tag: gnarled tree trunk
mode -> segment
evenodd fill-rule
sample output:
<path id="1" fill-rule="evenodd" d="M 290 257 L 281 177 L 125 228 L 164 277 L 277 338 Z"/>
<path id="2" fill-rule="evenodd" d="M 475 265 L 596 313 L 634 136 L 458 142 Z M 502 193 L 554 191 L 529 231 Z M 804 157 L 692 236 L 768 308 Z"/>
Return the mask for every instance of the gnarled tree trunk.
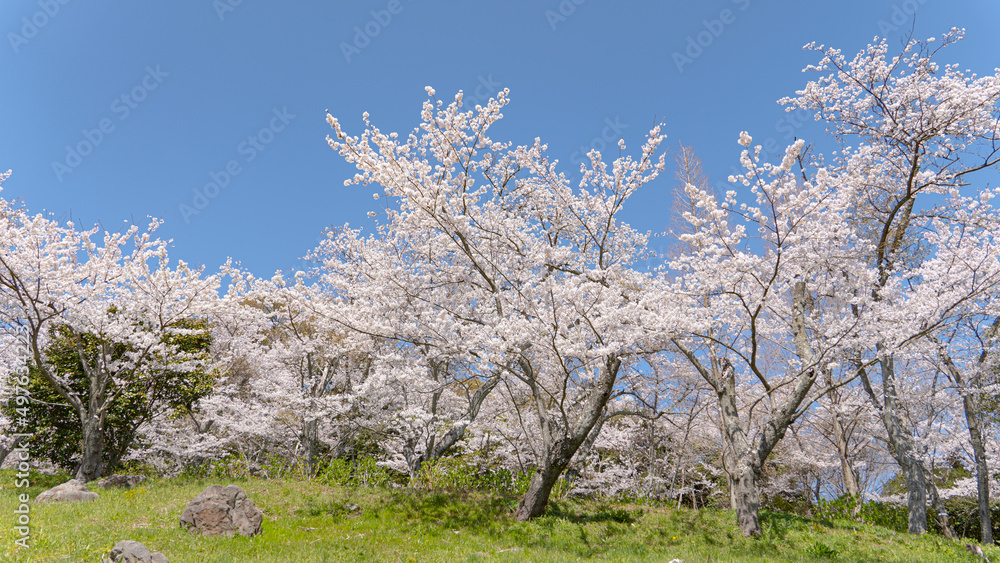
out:
<path id="1" fill-rule="evenodd" d="M 574 453 L 582 440 L 577 441 L 568 438 L 560 440 L 551 448 L 547 450 L 545 458 L 531 480 L 529 487 L 519 504 L 515 512 L 515 520 L 520 521 L 525 521 L 542 514 L 549 500 L 553 488 L 562 472 L 572 459 Z"/>
<path id="2" fill-rule="evenodd" d="M 761 429 L 751 441 L 738 414 L 735 369 L 727 358 L 713 359 L 711 370 L 705 367 L 695 354 L 682 343 L 675 340 L 675 344 L 707 382 L 715 389 L 727 447 L 732 453 L 735 471 L 731 479 L 731 498 L 735 505 L 739 529 L 746 537 L 759 536 L 762 532 L 759 520 L 760 491 L 759 482 L 766 459 L 799 414 L 798 409 L 815 383 L 819 366 L 808 337 L 805 316 L 811 300 L 805 282 L 799 281 L 793 287 L 792 328 L 797 354 L 803 363 L 803 370 L 794 378 L 794 386 L 781 404 L 764 422 Z"/>
<path id="3" fill-rule="evenodd" d="M 558 479 L 597 423 L 611 395 L 621 363 L 617 357 L 607 358 L 599 376 L 587 393 L 586 398 L 581 406 L 582 412 L 576 420 L 567 425 L 561 425 L 549 414 L 530 365 L 525 360 L 520 363 L 532 389 L 541 422 L 544 454 L 525 494 L 515 511 L 515 520 L 525 521 L 542 514 L 549 500 L 552 490 Z M 563 435 L 555 437 L 556 431 Z"/>

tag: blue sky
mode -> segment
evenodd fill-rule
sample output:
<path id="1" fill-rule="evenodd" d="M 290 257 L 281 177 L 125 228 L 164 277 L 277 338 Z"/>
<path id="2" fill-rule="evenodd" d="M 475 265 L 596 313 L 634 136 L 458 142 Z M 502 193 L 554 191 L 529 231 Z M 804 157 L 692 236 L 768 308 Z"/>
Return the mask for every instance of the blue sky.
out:
<path id="1" fill-rule="evenodd" d="M 332 225 L 370 226 L 366 213 L 377 208 L 370 189 L 342 186 L 353 171 L 325 144 L 327 108 L 353 133 L 361 133 L 364 110 L 383 131 L 409 132 L 417 123 L 427 84 L 446 100 L 461 88 L 470 102 L 508 86 L 512 101 L 496 136 L 523 143 L 539 135 L 570 172 L 576 172 L 581 153 L 622 135 L 634 150 L 652 124 L 663 119 L 670 146 L 682 141 L 696 148 L 713 183 L 722 182 L 738 162 L 740 129 L 782 148 L 797 135 L 808 140 L 816 136 L 815 125 L 783 112 L 776 100 L 801 88 L 809 77 L 800 70 L 817 58 L 800 47 L 813 40 L 854 54 L 879 34 L 898 44 L 916 18 L 916 37 L 939 36 L 953 26 L 967 28 L 967 40 L 947 50 L 945 59 L 984 75 L 1000 64 L 1000 2 L 924 0 L 818 2 L 743 0 L 688 2 L 612 2 L 605 0 L 480 1 L 368 0 L 351 2 L 218 0 L 84 2 L 80 0 L 5 0 L 0 6 L 2 101 L 0 105 L 0 169 L 15 172 L 4 185 L 3 198 L 22 198 L 29 209 L 90 226 L 98 222 L 110 229 L 153 215 L 166 221 L 159 234 L 174 240 L 173 257 L 214 269 L 231 256 L 257 275 L 305 267 L 299 258 L 315 245 L 323 228 Z M 639 228 L 662 231 L 669 221 L 673 168 L 633 199 L 626 217 Z M 195 193 L 214 179 L 226 187 L 200 201 Z"/>

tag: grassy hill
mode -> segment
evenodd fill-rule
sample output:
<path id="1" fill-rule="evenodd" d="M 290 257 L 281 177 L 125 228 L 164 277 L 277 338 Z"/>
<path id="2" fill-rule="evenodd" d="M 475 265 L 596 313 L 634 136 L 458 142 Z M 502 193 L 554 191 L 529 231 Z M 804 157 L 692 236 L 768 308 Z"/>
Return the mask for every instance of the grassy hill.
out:
<path id="1" fill-rule="evenodd" d="M 562 500 L 555 502 L 545 516 L 528 523 L 515 522 L 509 517 L 517 498 L 486 494 L 395 489 L 332 487 L 309 481 L 190 479 L 151 480 L 131 491 L 98 491 L 101 497 L 92 503 L 31 505 L 31 549 L 25 550 L 13 544 L 18 535 L 13 529 L 18 488 L 12 471 L 0 471 L 0 508 L 4 529 L 0 560 L 24 562 L 68 561 L 72 562 L 99 561 L 119 539 L 134 539 L 167 556 L 171 563 L 245 562 L 450 561 L 669 561 L 676 558 L 688 563 L 712 561 L 847 561 L 938 562 L 979 561 L 960 544 L 935 535 L 916 537 L 879 527 L 845 521 L 819 521 L 776 512 L 763 512 L 764 537 L 746 540 L 738 533 L 733 511 L 684 509 L 591 501 Z M 178 526 L 178 519 L 188 501 L 210 484 L 238 484 L 265 513 L 263 534 L 252 538 L 205 538 L 191 534 Z M 33 475 L 31 496 L 66 479 Z M 1000 549 L 989 547 L 984 550 L 993 561 L 1000 561 Z"/>

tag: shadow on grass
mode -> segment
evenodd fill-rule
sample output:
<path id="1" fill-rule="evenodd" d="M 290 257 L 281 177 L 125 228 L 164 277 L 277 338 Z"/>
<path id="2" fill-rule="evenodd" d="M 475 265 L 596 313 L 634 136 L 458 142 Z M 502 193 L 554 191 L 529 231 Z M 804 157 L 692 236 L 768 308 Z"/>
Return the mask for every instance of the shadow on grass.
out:
<path id="1" fill-rule="evenodd" d="M 512 522 L 511 516 L 517 501 L 516 497 L 497 496 L 465 491 L 438 491 L 400 490 L 392 493 L 388 502 L 377 508 L 379 513 L 394 518 L 401 516 L 408 520 L 458 529 L 462 528 L 472 531 L 485 532 L 493 529 L 499 524 Z"/>
<path id="2" fill-rule="evenodd" d="M 558 519 L 562 519 L 575 524 L 592 523 L 605 523 L 612 522 L 620 524 L 631 524 L 637 522 L 644 513 L 642 509 L 627 510 L 622 508 L 614 508 L 603 506 L 595 507 L 595 511 L 576 511 L 562 503 L 551 501 L 549 506 L 544 515 Z"/>
<path id="3" fill-rule="evenodd" d="M 820 526 L 829 529 L 835 528 L 832 522 L 825 520 L 817 520 L 787 513 L 762 510 L 760 514 L 761 527 L 763 531 L 763 537 L 768 538 L 784 539 L 790 531 L 803 531 Z"/>

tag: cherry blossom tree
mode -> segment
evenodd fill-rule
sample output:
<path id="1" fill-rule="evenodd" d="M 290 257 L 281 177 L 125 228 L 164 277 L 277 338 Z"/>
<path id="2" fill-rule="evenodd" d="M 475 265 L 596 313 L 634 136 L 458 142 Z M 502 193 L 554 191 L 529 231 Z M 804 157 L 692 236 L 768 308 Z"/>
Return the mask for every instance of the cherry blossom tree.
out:
<path id="1" fill-rule="evenodd" d="M 599 420 L 625 364 L 670 327 L 644 328 L 653 311 L 642 303 L 649 278 L 630 266 L 644 255 L 648 236 L 633 230 L 618 217 L 625 201 L 642 185 L 654 179 L 664 163 L 655 153 L 664 136 L 654 127 L 637 160 L 627 156 L 608 164 L 594 151 L 576 192 L 545 156 L 542 142 L 516 147 L 490 139 L 486 134 L 507 104 L 507 91 L 474 111 L 463 111 L 461 92 L 450 105 L 434 99 L 434 90 L 427 88 L 432 99 L 424 103 L 420 128 L 404 139 L 375 129 L 365 113 L 366 132 L 359 137 L 348 137 L 335 117 L 327 116 L 334 131 L 328 144 L 359 170 L 346 184 L 378 185 L 389 199 L 384 220 L 371 237 L 350 244 L 353 261 L 328 262 L 328 282 L 337 297 L 358 306 L 356 317 L 341 319 L 350 328 L 426 348 L 433 358 L 453 358 L 467 365 L 478 362 L 477 379 L 485 386 L 499 372 L 510 385 L 528 393 L 541 442 L 531 485 L 515 513 L 519 521 L 535 517 L 543 511 L 554 484 Z"/>
<path id="2" fill-rule="evenodd" d="M 817 380 L 831 382 L 821 394 L 843 382 L 833 380 L 841 347 L 857 325 L 844 314 L 847 304 L 836 298 L 867 273 L 858 267 L 853 247 L 857 233 L 845 219 L 844 210 L 850 207 L 849 194 L 839 191 L 829 175 L 820 169 L 811 181 L 803 180 L 797 167 L 803 144 L 800 140 L 788 148 L 781 164 L 761 163 L 759 146 L 751 150 L 752 138 L 744 131 L 740 137 L 745 174 L 729 179 L 749 189 L 750 202 L 740 200 L 738 190 L 729 190 L 722 199 L 689 183 L 687 189 L 694 210 L 683 213 L 693 230 L 679 238 L 691 249 L 671 261 L 671 269 L 681 276 L 669 285 L 671 291 L 690 296 L 688 316 L 693 320 L 689 336 L 673 339 L 674 346 L 714 390 L 734 481 L 732 485 L 739 526 L 746 536 L 761 534 L 758 512 L 760 500 L 759 484 L 766 460 L 791 425 L 813 402 L 807 400 Z"/>
<path id="3" fill-rule="evenodd" d="M 915 429 L 904 422 L 902 397 L 906 394 L 896 370 L 896 362 L 905 347 L 960 319 L 962 303 L 995 290 L 997 282 L 996 211 L 989 203 L 997 191 L 973 186 L 975 174 L 1000 165 L 1000 73 L 981 77 L 961 71 L 957 65 L 940 66 L 935 60 L 941 49 L 961 39 L 962 30 L 951 30 L 940 42 L 910 40 L 898 55 L 891 57 L 885 40 L 873 44 L 849 61 L 839 50 L 807 45 L 823 55 L 819 63 L 807 68 L 823 75 L 793 97 L 782 100 L 790 109 L 810 110 L 826 124 L 841 148 L 826 172 L 837 177 L 839 189 L 853 194 L 852 224 L 866 235 L 866 261 L 874 277 L 842 295 L 851 299 L 855 317 L 866 327 L 867 342 L 858 342 L 854 363 L 858 367 L 873 361 L 882 384 L 877 387 L 869 370 L 861 369 L 862 380 L 885 425 L 890 446 L 907 480 L 910 532 L 926 531 L 925 471 L 913 439 Z"/>
<path id="4" fill-rule="evenodd" d="M 3 326 L 25 333 L 34 366 L 78 415 L 82 432 L 82 457 L 76 473 L 79 479 L 92 480 L 103 475 L 103 427 L 107 410 L 123 391 L 143 381 L 153 383 L 162 372 L 191 372 L 202 366 L 202 355 L 184 352 L 177 337 L 199 333 L 199 329 L 190 328 L 189 320 L 206 318 L 214 301 L 219 278 L 203 275 L 183 262 L 171 267 L 167 254 L 167 242 L 152 237 L 160 221 L 153 220 L 144 232 L 134 225 L 118 233 L 104 232 L 101 244 L 91 240 L 100 230 L 78 231 L 71 222 L 65 225 L 0 200 L 0 308 Z M 89 391 L 85 401 L 72 390 L 71 382 L 50 363 L 46 350 L 56 331 L 75 343 Z M 84 339 L 89 335 L 99 342 L 95 354 L 86 353 Z"/>

